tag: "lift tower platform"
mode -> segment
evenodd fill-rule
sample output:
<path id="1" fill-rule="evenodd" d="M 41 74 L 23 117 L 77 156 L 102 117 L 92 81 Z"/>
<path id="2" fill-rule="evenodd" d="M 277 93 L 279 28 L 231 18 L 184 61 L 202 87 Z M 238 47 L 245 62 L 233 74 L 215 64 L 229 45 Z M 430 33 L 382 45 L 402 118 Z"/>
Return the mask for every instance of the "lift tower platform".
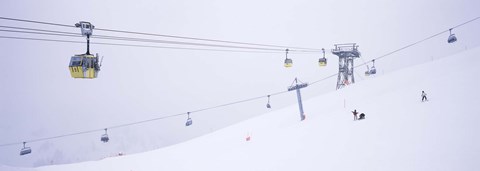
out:
<path id="1" fill-rule="evenodd" d="M 336 89 L 338 89 L 342 88 L 347 85 L 355 83 L 354 74 L 354 60 L 355 58 L 359 58 L 361 55 L 359 51 L 358 50 L 358 45 L 355 44 L 357 43 L 349 43 L 345 44 L 334 44 L 335 48 L 331 50 L 333 54 L 338 56 L 339 58 L 339 70 Z"/>

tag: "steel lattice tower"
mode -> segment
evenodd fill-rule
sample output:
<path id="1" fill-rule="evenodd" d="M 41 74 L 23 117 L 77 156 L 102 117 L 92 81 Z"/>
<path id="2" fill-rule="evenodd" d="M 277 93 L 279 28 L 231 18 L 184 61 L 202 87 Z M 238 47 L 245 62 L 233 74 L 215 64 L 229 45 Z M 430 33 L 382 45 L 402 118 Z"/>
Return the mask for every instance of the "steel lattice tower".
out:
<path id="1" fill-rule="evenodd" d="M 346 44 L 335 44 L 335 49 L 332 49 L 332 53 L 338 56 L 339 58 L 339 70 L 336 89 L 339 89 L 349 84 L 351 84 L 355 83 L 354 74 L 354 60 L 355 58 L 359 58 L 361 54 L 358 50 L 358 45 L 355 44 L 357 43 L 350 43 Z"/>

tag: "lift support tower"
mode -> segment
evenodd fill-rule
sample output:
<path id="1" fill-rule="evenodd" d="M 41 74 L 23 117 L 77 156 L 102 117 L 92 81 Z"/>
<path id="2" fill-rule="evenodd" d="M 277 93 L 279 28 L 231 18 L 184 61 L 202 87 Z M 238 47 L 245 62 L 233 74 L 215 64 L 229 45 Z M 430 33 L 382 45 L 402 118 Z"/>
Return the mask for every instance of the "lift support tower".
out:
<path id="1" fill-rule="evenodd" d="M 290 87 L 288 87 L 288 91 L 291 91 L 296 90 L 298 103 L 300 112 L 300 119 L 301 121 L 305 120 L 305 113 L 304 115 L 302 100 L 300 90 L 302 88 L 304 88 L 308 86 L 308 83 L 302 83 L 301 81 L 299 85 L 299 81 L 296 77 L 295 79 Z"/>
<path id="2" fill-rule="evenodd" d="M 339 58 L 339 70 L 336 89 L 339 89 L 349 84 L 351 84 L 355 83 L 354 74 L 354 60 L 355 58 L 359 58 L 361 54 L 358 50 L 358 45 L 355 44 L 357 43 L 349 43 L 345 44 L 334 44 L 335 48 L 331 50 L 333 54 L 338 56 Z"/>

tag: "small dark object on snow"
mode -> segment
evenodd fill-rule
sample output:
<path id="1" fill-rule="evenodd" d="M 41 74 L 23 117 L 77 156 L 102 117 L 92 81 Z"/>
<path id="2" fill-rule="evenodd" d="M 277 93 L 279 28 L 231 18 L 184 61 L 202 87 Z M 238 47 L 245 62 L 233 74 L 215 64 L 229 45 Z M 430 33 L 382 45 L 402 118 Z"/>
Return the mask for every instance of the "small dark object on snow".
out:
<path id="1" fill-rule="evenodd" d="M 365 115 L 366 114 L 362 113 L 361 112 L 359 120 L 365 119 Z"/>

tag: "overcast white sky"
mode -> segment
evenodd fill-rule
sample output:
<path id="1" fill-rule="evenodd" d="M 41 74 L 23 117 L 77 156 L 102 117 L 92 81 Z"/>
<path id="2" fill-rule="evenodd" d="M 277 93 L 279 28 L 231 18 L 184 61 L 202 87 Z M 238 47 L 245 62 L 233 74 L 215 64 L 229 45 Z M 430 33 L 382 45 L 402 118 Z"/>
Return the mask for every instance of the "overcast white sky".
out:
<path id="1" fill-rule="evenodd" d="M 84 53 L 86 45 L 63 43 L 0 39 L 1 53 L 0 73 L 0 144 L 40 138 L 75 132 L 100 128 L 190 111 L 285 90 L 296 76 L 304 82 L 316 81 L 339 71 L 337 58 L 328 52 L 329 64 L 324 68 L 318 67 L 317 61 L 321 54 L 292 54 L 293 68 L 283 68 L 284 53 L 264 54 L 173 50 L 95 45 L 91 45 L 91 52 L 105 56 L 99 78 L 92 80 L 72 79 L 67 68 L 71 55 Z M 103 28 L 214 39 L 281 45 L 331 49 L 335 43 L 358 43 L 363 56 L 356 63 L 364 62 L 479 16 L 480 1 L 466 0 L 424 0 L 388 1 L 328 0 L 320 1 L 306 0 L 278 1 L 268 0 L 216 1 L 212 0 L 196 1 L 176 0 L 96 1 L 92 0 L 74 1 L 44 1 L 2 0 L 0 7 L 0 16 L 73 25 L 79 21 L 89 21 L 99 28 Z M 33 149 L 33 154 L 26 156 L 18 156 L 21 143 L 16 146 L 0 147 L 0 164 L 29 166 L 97 159 L 121 151 L 129 153 L 148 150 L 188 139 L 268 111 L 265 99 L 228 107 L 191 114 L 195 124 L 187 129 L 184 125 L 186 115 L 141 125 L 110 130 L 111 142 L 102 145 L 99 139 L 102 132 L 29 144 Z M 376 62 L 380 73 L 438 58 L 480 44 L 480 20 L 454 30 L 459 40 L 454 46 L 446 43 L 448 33 L 384 59 Z M 303 91 L 303 98 L 309 98 L 335 89 L 336 80 L 332 78 Z M 31 24 L 0 20 L 0 25 L 21 26 L 43 29 L 52 29 L 81 33 L 78 29 Z M 271 98 L 272 110 L 297 102 L 295 94 L 289 93 Z M 357 81 L 364 79 L 363 68 L 357 71 Z M 113 35 L 113 33 L 97 31 L 93 34 Z M 66 38 L 70 40 L 84 41 L 84 38 Z M 24 35 L 0 32 L 0 35 Z M 308 118 L 308 105 L 305 109 Z M 92 42 L 101 42 L 92 38 Z"/>

